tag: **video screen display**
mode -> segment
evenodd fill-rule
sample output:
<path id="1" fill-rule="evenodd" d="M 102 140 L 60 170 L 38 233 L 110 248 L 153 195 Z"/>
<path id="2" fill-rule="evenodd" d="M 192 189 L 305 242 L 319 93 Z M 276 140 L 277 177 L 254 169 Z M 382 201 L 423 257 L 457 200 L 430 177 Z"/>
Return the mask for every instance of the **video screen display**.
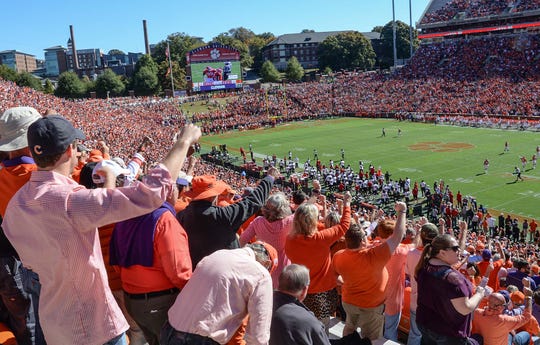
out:
<path id="1" fill-rule="evenodd" d="M 217 62 L 191 62 L 191 75 L 193 86 L 193 91 L 209 91 L 227 89 L 242 88 L 242 75 L 240 61 L 221 61 Z"/>

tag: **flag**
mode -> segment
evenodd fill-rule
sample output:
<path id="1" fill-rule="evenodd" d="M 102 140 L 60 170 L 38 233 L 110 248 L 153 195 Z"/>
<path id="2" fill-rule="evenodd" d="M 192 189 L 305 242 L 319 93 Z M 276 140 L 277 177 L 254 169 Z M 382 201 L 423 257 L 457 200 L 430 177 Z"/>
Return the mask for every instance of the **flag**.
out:
<path id="1" fill-rule="evenodd" d="M 165 55 L 167 58 L 168 59 L 170 55 L 169 48 L 169 46 L 167 46 L 165 50 Z"/>

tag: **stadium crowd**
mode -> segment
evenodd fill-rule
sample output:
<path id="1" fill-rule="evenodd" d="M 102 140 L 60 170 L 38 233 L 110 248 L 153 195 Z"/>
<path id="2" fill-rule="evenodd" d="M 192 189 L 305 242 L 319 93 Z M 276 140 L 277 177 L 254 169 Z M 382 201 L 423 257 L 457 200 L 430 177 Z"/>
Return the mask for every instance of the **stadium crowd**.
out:
<path id="1" fill-rule="evenodd" d="M 428 24 L 440 22 L 446 22 L 456 18 L 459 14 L 459 19 L 463 19 L 476 18 L 500 15 L 506 13 L 518 13 L 537 9 L 539 5 L 538 0 L 517 1 L 513 0 L 481 0 L 477 1 L 457 0 L 450 0 L 440 8 L 434 11 L 428 11 L 423 18 L 421 24 Z"/>
<path id="2" fill-rule="evenodd" d="M 297 344 L 298 338 L 313 337 L 328 345 L 328 320 L 336 312 L 346 325 L 342 341 L 358 341 L 357 326 L 361 326 L 361 335 L 374 341 L 383 337 L 396 340 L 401 311 L 410 321 L 409 344 L 419 344 L 420 335 L 431 341 L 462 341 L 478 333 L 486 344 L 527 343 L 531 336 L 539 336 L 540 291 L 535 291 L 540 281 L 540 231 L 535 220 L 518 220 L 509 215 L 491 214 L 474 198 L 453 190 L 442 181 L 412 181 L 405 176 L 396 178 L 379 167 L 352 167 L 344 159 L 324 165 L 316 156 L 301 167 L 266 158 L 266 176 L 259 179 L 187 156 L 202 134 L 262 127 L 287 122 L 342 114 L 374 117 L 387 116 L 452 125 L 529 129 L 540 129 L 540 109 L 536 98 L 540 91 L 538 60 L 540 47 L 538 35 L 516 35 L 488 40 L 474 39 L 422 46 L 410 64 L 395 75 L 343 72 L 322 81 L 239 93 L 224 105 L 207 113 L 182 114 L 179 99 L 139 98 L 64 100 L 0 80 L 0 148 L 4 159 L 0 171 L 0 209 L 6 237 L 0 237 L 2 268 L 2 316 L 9 310 L 11 317 L 3 320 L 13 329 L 20 344 L 71 344 L 76 343 L 124 345 L 126 330 L 133 344 Z M 506 1 L 477 1 L 478 8 L 467 8 L 470 14 L 500 11 Z M 21 299 L 5 299 L 8 284 Z M 500 322 L 499 332 L 487 331 L 490 322 Z M 413 211 L 418 204 L 429 220 Z M 62 305 L 62 314 L 54 310 L 53 301 Z M 278 173 L 293 165 L 286 178 Z M 37 316 L 42 315 L 44 339 Z M 377 267 L 359 274 L 355 269 Z M 479 323 L 470 325 L 473 312 Z"/>

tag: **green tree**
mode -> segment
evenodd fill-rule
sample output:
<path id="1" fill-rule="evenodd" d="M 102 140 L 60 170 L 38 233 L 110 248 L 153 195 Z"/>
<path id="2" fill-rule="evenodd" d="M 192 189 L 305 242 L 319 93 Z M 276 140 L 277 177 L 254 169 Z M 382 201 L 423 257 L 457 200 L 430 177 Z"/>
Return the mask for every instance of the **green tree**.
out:
<path id="1" fill-rule="evenodd" d="M 23 72 L 18 74 L 16 82 L 18 86 L 25 87 L 29 87 L 36 90 L 42 90 L 42 88 L 41 81 L 28 72 Z"/>
<path id="2" fill-rule="evenodd" d="M 159 92 L 159 83 L 157 73 L 147 66 L 143 66 L 133 75 L 132 82 L 132 87 L 137 95 L 145 96 L 154 95 Z"/>
<path id="3" fill-rule="evenodd" d="M 186 54 L 191 50 L 204 45 L 204 43 L 201 38 L 190 36 L 184 33 L 174 33 L 167 36 L 167 39 L 156 44 L 152 57 L 157 64 L 159 64 L 163 61 L 168 60 L 165 53 L 167 48 L 167 40 L 169 44 L 171 61 L 177 61 L 181 68 L 185 68 L 187 63 L 186 60 Z"/>
<path id="4" fill-rule="evenodd" d="M 376 26 L 372 29 L 372 33 L 373 32 L 381 33 L 383 29 L 383 26 Z"/>
<path id="5" fill-rule="evenodd" d="M 356 31 L 351 31 L 336 35 L 328 36 L 319 46 L 318 52 L 320 69 L 322 70 L 326 67 L 330 67 L 332 70 L 337 71 L 344 69 L 371 69 L 374 65 L 376 56 L 370 41 L 362 34 Z"/>
<path id="6" fill-rule="evenodd" d="M 55 90 L 54 91 L 54 86 L 50 80 L 46 78 L 44 87 L 43 92 L 47 94 L 53 94 Z"/>
<path id="7" fill-rule="evenodd" d="M 235 39 L 239 40 L 244 43 L 247 44 L 256 36 L 253 31 L 250 30 L 243 27 L 237 27 L 239 28 L 234 28 L 229 30 L 228 33 L 229 36 L 234 38 Z"/>
<path id="8" fill-rule="evenodd" d="M 158 78 L 158 72 L 159 70 L 158 65 L 151 56 L 144 54 L 138 61 L 135 67 L 134 73 L 132 79 L 131 88 L 135 91 L 137 95 L 143 95 L 145 96 L 158 94 L 160 90 L 160 86 Z"/>
<path id="9" fill-rule="evenodd" d="M 303 68 L 295 56 L 292 56 L 288 61 L 287 63 L 286 74 L 287 79 L 291 81 L 301 81 L 301 80 L 305 73 Z"/>
<path id="10" fill-rule="evenodd" d="M 108 53 L 108 55 L 125 55 L 125 54 L 122 50 L 116 49 L 111 49 Z"/>
<path id="11" fill-rule="evenodd" d="M 109 69 L 106 69 L 103 74 L 97 77 L 95 88 L 97 95 L 101 97 L 106 97 L 108 91 L 110 94 L 110 96 L 119 96 L 123 94 L 125 90 L 125 86 L 122 82 L 119 76 L 117 75 Z"/>
<path id="12" fill-rule="evenodd" d="M 83 75 L 81 79 L 82 82 L 85 89 L 85 90 L 84 94 L 87 95 L 91 92 L 95 91 L 96 86 L 96 82 L 93 80 L 88 77 L 90 76 L 84 75 Z"/>
<path id="13" fill-rule="evenodd" d="M 263 33 L 252 38 L 249 44 L 249 50 L 250 54 L 253 59 L 253 63 L 251 67 L 256 71 L 260 71 L 262 65 L 264 61 L 262 52 L 264 47 L 269 43 L 275 39 L 275 36 L 271 33 Z"/>
<path id="14" fill-rule="evenodd" d="M 172 61 L 172 70 L 174 82 L 174 86 L 175 90 L 186 89 L 187 85 L 185 74 L 185 69 L 180 67 L 177 61 Z M 164 61 L 159 64 L 158 69 L 158 79 L 162 90 L 171 89 L 171 78 L 169 69 L 169 65 L 168 61 Z"/>
<path id="15" fill-rule="evenodd" d="M 308 29 L 304 29 L 300 32 L 303 33 L 314 33 L 315 31 L 316 30 Z"/>
<path id="16" fill-rule="evenodd" d="M 185 77 L 186 73 L 186 54 L 191 50 L 204 45 L 204 42 L 199 38 L 190 36 L 184 33 L 175 33 L 168 36 L 167 39 L 158 43 L 155 48 L 152 56 L 154 60 L 159 66 L 157 74 L 158 76 L 158 84 L 163 87 L 169 85 L 164 89 L 170 89 L 170 77 L 167 73 L 167 69 L 169 64 L 168 59 L 165 53 L 167 48 L 167 41 L 169 41 L 170 53 L 170 57 L 173 67 L 173 74 L 175 82 L 175 89 L 185 89 L 186 85 Z"/>
<path id="17" fill-rule="evenodd" d="M 7 81 L 16 81 L 18 76 L 16 71 L 15 71 L 7 66 L 2 64 L 0 64 L 0 78 Z"/>
<path id="18" fill-rule="evenodd" d="M 225 45 L 229 46 L 236 49 L 240 52 L 240 62 L 242 67 L 246 68 L 250 67 L 253 63 L 253 59 L 250 53 L 249 49 L 248 44 L 239 39 L 235 38 L 228 33 L 222 33 L 217 36 L 213 38 L 212 42 L 216 42 Z"/>
<path id="19" fill-rule="evenodd" d="M 281 78 L 279 72 L 272 63 L 271 61 L 267 60 L 262 65 L 260 73 L 263 82 L 279 82 Z"/>
<path id="20" fill-rule="evenodd" d="M 391 20 L 382 28 L 381 35 L 381 52 L 379 57 L 382 67 L 393 66 L 393 24 Z M 397 59 L 406 59 L 410 58 L 410 38 L 409 25 L 401 21 L 396 21 L 396 41 Z M 413 48 L 415 51 L 419 44 L 418 33 L 414 28 L 413 30 Z"/>
<path id="21" fill-rule="evenodd" d="M 64 72 L 59 76 L 58 83 L 55 93 L 56 96 L 67 98 L 78 98 L 83 97 L 86 91 L 85 85 L 79 78 L 76 73 L 69 71 L 68 72 Z"/>

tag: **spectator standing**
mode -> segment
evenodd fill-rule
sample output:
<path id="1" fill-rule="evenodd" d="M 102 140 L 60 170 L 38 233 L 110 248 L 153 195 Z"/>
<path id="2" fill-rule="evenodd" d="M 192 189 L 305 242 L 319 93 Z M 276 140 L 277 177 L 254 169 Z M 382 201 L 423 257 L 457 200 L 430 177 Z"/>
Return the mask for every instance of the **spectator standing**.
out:
<path id="1" fill-rule="evenodd" d="M 279 171 L 273 167 L 268 170 L 266 177 L 260 181 L 259 185 L 252 193 L 238 202 L 225 207 L 216 207 L 217 197 L 227 188 L 227 184 L 222 181 L 216 180 L 215 176 L 207 175 L 193 177 L 191 188 L 185 195 L 192 198 L 188 206 L 182 211 L 177 214 L 177 218 L 188 234 L 189 250 L 194 270 L 201 259 L 217 250 L 240 248 L 237 236 L 237 231 L 244 222 L 261 208 L 269 194 L 275 180 L 279 175 Z"/>
<path id="2" fill-rule="evenodd" d="M 169 321 L 165 325 L 161 333 L 161 345 L 192 345 L 227 344 L 237 330 L 242 324 L 245 317 L 249 315 L 245 336 L 246 343 L 252 345 L 265 345 L 269 342 L 272 311 L 272 284 L 270 274 L 277 264 L 277 251 L 267 243 L 256 242 L 241 248 L 230 250 L 219 250 L 205 257 L 200 261 L 191 278 L 179 295 L 168 313 Z"/>
<path id="3" fill-rule="evenodd" d="M 473 287 L 466 277 L 452 267 L 459 262 L 458 253 L 462 250 L 454 237 L 449 234 L 444 234 L 434 238 L 431 243 L 425 246 L 421 258 L 416 269 L 416 277 L 418 284 L 418 294 L 417 323 L 422 335 L 422 344 L 476 344 L 475 340 L 471 339 L 471 323 L 472 313 L 485 295 L 485 288 L 478 286 L 473 294 Z"/>
<path id="4" fill-rule="evenodd" d="M 161 329 L 167 319 L 167 312 L 174 302 L 179 292 L 185 285 L 192 274 L 192 269 L 187 234 L 175 217 L 174 205 L 178 197 L 178 188 L 175 182 L 167 192 L 167 199 L 160 207 L 147 214 L 116 223 L 111 239 L 110 252 L 110 263 L 119 267 L 126 309 L 142 330 L 149 345 L 159 345 L 159 340 Z M 101 164 L 113 161 L 102 161 L 96 168 Z"/>
<path id="5" fill-rule="evenodd" d="M 272 273 L 273 288 L 277 288 L 281 271 L 291 263 L 285 253 L 285 245 L 286 239 L 292 227 L 293 217 L 288 199 L 283 193 L 276 193 L 269 196 L 261 210 L 263 215 L 254 219 L 245 230 L 240 237 L 240 245 L 244 245 L 255 237 L 260 240 L 270 244 L 278 251 L 278 266 Z"/>
<path id="6" fill-rule="evenodd" d="M 384 311 L 385 292 L 388 280 L 388 273 L 386 266 L 390 259 L 392 254 L 399 244 L 405 233 L 406 204 L 399 201 L 394 207 L 397 212 L 397 219 L 394 231 L 385 242 L 377 246 L 368 247 L 367 234 L 360 226 L 353 224 L 345 235 L 347 248 L 335 254 L 332 262 L 332 266 L 342 282 L 342 304 L 347 315 L 343 332 L 343 336 L 353 333 L 360 326 L 362 337 L 368 338 L 372 341 L 382 338 L 385 318 Z"/>
<path id="7" fill-rule="evenodd" d="M 37 274 L 29 268 L 24 266 L 16 251 L 0 227 L 0 297 L 6 313 L 7 324 L 14 334 L 19 345 L 36 344 L 45 344 L 45 342 L 39 321 L 38 310 L 40 291 L 40 282 Z M 26 133 L 29 126 L 35 121 L 42 117 L 35 108 L 28 107 L 14 107 L 6 110 L 0 118 L 0 151 L 7 152 L 8 158 L 1 163 L 0 172 L 0 215 L 3 219 L 8 204 L 15 193 L 30 179 L 31 173 L 37 169 L 35 163 L 30 154 Z"/>
<path id="8" fill-rule="evenodd" d="M 415 273 L 416 266 L 420 260 L 424 247 L 432 241 L 439 234 L 439 230 L 435 224 L 431 223 L 427 223 L 427 219 L 423 218 L 421 220 L 421 227 L 419 231 L 420 243 L 416 248 L 410 250 L 407 255 L 406 264 L 406 272 L 409 276 L 411 286 L 410 305 L 410 327 L 407 341 L 407 345 L 420 345 L 421 341 L 421 333 L 417 326 L 416 319 L 418 288 Z"/>
<path id="9" fill-rule="evenodd" d="M 330 317 L 336 312 L 338 297 L 336 287 L 336 276 L 331 266 L 331 260 L 330 247 L 345 234 L 350 224 L 351 211 L 350 204 L 352 198 L 350 192 L 345 192 L 343 202 L 343 213 L 339 224 L 321 230 L 317 229 L 319 214 L 318 208 L 315 204 L 306 202 L 301 204 L 294 213 L 293 228 L 286 241 L 285 251 L 291 262 L 304 265 L 310 270 L 310 286 L 304 303 L 325 326 L 328 333 Z"/>
<path id="10" fill-rule="evenodd" d="M 109 288 L 96 228 L 108 224 L 147 213 L 160 206 L 164 202 L 166 189 L 171 187 L 171 175 L 177 176 L 189 146 L 198 140 L 201 134 L 200 129 L 193 125 L 184 126 L 179 138 L 161 165 L 151 171 L 142 183 L 137 181 L 131 187 L 87 189 L 79 185 L 69 177 L 77 163 L 76 145 L 79 139 L 84 139 L 84 134 L 60 115 L 50 115 L 34 122 L 28 129 L 28 145 L 38 168 L 27 183 L 17 192 L 8 205 L 4 222 L 6 235 L 20 255 L 22 260 L 34 269 L 40 276 L 42 285 L 40 305 L 41 321 L 46 341 L 51 344 L 88 344 L 93 345 L 126 344 L 125 332 L 129 327 Z M 105 187 L 114 186 L 115 180 L 110 169 L 106 168 L 98 173 L 106 176 Z"/>

